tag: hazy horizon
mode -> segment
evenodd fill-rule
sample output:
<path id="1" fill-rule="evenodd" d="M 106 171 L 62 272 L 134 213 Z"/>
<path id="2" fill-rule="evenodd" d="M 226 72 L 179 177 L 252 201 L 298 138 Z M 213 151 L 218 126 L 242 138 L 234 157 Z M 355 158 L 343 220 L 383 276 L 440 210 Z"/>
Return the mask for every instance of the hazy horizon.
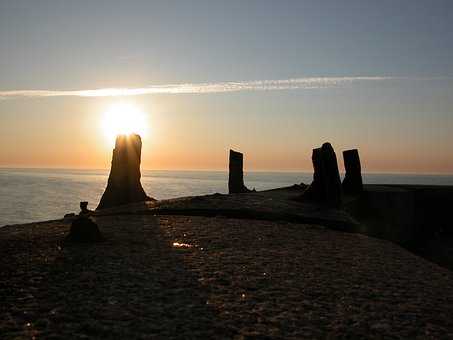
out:
<path id="1" fill-rule="evenodd" d="M 104 171 L 108 173 L 111 167 L 99 168 L 87 168 L 79 167 L 81 168 L 55 167 L 28 167 L 6 166 L 0 166 L 0 170 L 35 170 L 39 171 L 43 170 L 72 171 Z M 379 172 L 369 171 L 362 171 L 362 174 L 375 175 L 397 175 L 432 176 L 453 176 L 453 174 L 448 172 L 427 172 L 423 173 L 417 172 L 387 172 L 383 171 Z M 197 168 L 185 169 L 177 168 L 173 169 L 145 168 L 141 167 L 141 171 L 172 172 L 218 172 L 229 173 L 227 168 L 210 169 L 204 168 Z M 250 169 L 244 168 L 244 173 L 258 173 L 262 172 L 273 173 L 291 173 L 312 174 L 314 169 L 298 169 L 294 170 L 290 169 L 289 170 L 275 169 Z M 340 168 L 339 171 L 343 177 L 345 170 Z"/>
<path id="2" fill-rule="evenodd" d="M 142 169 L 226 171 L 229 148 L 243 152 L 245 171 L 312 171 L 311 150 L 329 140 L 334 147 L 342 171 L 342 150 L 359 148 L 364 173 L 391 173 L 452 174 L 453 88 L 453 3 L 448 1 L 395 1 L 365 2 L 271 1 L 227 2 L 198 1 L 193 3 L 97 1 L 0 1 L 0 143 L 0 167 L 25 168 L 107 169 L 110 165 L 112 147 L 110 135 L 122 126 L 106 126 L 106 113 L 127 104 L 140 112 L 140 119 L 129 127 L 143 129 Z"/>

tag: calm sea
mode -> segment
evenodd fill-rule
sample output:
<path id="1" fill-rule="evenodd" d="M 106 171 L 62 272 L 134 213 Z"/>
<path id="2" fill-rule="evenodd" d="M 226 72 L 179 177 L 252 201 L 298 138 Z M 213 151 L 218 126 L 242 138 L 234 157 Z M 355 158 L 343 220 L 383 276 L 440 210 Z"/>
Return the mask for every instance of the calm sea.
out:
<path id="1" fill-rule="evenodd" d="M 79 212 L 79 201 L 89 201 L 89 208 L 94 209 L 99 201 L 107 182 L 108 170 L 21 169 L 0 169 L 0 226 L 11 224 L 23 223 L 61 218 L 68 212 Z M 165 171 L 143 170 L 142 175 L 142 183 L 147 194 L 155 198 L 160 199 L 215 193 L 227 193 L 228 172 L 219 171 Z M 311 183 L 312 173 L 280 172 L 250 172 L 245 174 L 245 182 L 248 187 L 262 190 L 291 185 L 297 183 Z M 392 174 L 364 174 L 364 183 L 391 184 L 412 184 L 453 185 L 453 175 L 414 175 Z"/>

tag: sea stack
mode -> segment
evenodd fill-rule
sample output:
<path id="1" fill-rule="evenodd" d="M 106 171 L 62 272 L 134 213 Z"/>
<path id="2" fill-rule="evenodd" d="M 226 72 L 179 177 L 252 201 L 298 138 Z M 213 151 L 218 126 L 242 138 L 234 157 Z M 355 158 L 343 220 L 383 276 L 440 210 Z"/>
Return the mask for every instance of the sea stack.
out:
<path id="1" fill-rule="evenodd" d="M 342 184 L 343 192 L 347 194 L 360 194 L 363 190 L 363 186 L 361 172 L 361 165 L 358 150 L 356 149 L 349 150 L 343 151 L 343 155 L 345 171 L 345 176 Z"/>
<path id="2" fill-rule="evenodd" d="M 336 155 L 333 148 L 330 143 L 324 143 L 321 148 L 313 149 L 312 160 L 314 170 L 313 181 L 311 185 L 306 190 L 302 195 L 301 200 L 307 200 L 322 204 L 331 207 L 340 207 L 342 200 L 342 190 Z"/>
<path id="3" fill-rule="evenodd" d="M 229 180 L 228 182 L 229 194 L 238 193 L 245 193 L 251 191 L 244 185 L 243 174 L 243 154 L 234 150 L 230 150 L 229 155 Z"/>
<path id="4" fill-rule="evenodd" d="M 140 136 L 135 133 L 130 135 L 118 135 L 116 141 L 112 156 L 111 169 L 108 181 L 107 187 L 101 199 L 97 209 L 103 209 L 126 204 L 145 201 L 152 199 L 146 195 L 140 181 L 141 175 L 140 170 L 142 142 Z"/>

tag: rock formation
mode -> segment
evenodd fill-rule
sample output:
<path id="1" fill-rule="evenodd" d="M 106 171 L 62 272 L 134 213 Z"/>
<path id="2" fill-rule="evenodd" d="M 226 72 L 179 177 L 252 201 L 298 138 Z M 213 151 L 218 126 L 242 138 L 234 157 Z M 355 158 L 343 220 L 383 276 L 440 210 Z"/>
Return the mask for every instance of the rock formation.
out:
<path id="1" fill-rule="evenodd" d="M 330 143 L 324 143 L 321 148 L 313 149 L 312 160 L 314 170 L 313 181 L 311 185 L 306 189 L 302 195 L 301 200 L 307 200 L 326 205 L 330 207 L 340 207 L 342 200 L 342 194 L 341 181 L 335 152 Z"/>
<path id="2" fill-rule="evenodd" d="M 107 187 L 101 199 L 97 209 L 103 209 L 130 203 L 152 200 L 144 191 L 140 181 L 141 175 L 140 171 L 141 153 L 142 142 L 140 136 L 135 133 L 130 135 L 121 135 L 117 136 L 112 158 L 111 169 L 108 181 Z"/>
<path id="3" fill-rule="evenodd" d="M 80 214 L 88 214 L 90 212 L 88 208 L 88 202 L 86 201 L 81 201 L 80 204 L 80 210 L 81 208 Z"/>
<path id="4" fill-rule="evenodd" d="M 312 152 L 312 163 L 314 171 L 312 184 L 303 192 L 302 198 L 304 199 L 318 202 L 322 201 L 323 196 L 324 188 L 323 180 L 324 168 L 322 160 L 322 148 L 315 148 Z"/>
<path id="5" fill-rule="evenodd" d="M 239 152 L 233 151 L 235 150 L 230 150 L 229 157 L 229 177 L 228 186 L 230 194 L 235 193 L 245 193 L 251 191 L 244 185 L 243 174 L 243 154 Z"/>
<path id="6" fill-rule="evenodd" d="M 351 194 L 357 194 L 363 192 L 363 186 L 361 172 L 361 166 L 360 161 L 359 154 L 357 149 L 343 151 L 343 155 L 345 171 L 345 176 L 343 181 L 342 186 L 344 193 Z"/>
<path id="7" fill-rule="evenodd" d="M 87 242 L 89 243 L 94 242 L 98 242 L 103 240 L 101 233 L 96 223 L 90 218 L 86 216 L 79 216 L 72 222 L 71 226 L 70 231 L 67 237 L 66 236 L 66 241 L 71 242 Z"/>

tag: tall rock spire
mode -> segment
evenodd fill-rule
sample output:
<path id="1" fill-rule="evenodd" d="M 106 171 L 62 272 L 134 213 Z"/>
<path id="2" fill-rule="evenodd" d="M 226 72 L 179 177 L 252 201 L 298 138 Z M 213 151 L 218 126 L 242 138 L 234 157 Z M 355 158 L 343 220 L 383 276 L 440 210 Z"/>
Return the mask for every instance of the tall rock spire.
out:
<path id="1" fill-rule="evenodd" d="M 141 174 L 140 170 L 142 142 L 140 136 L 135 133 L 130 135 L 118 135 L 116 139 L 115 147 L 113 151 L 111 166 L 107 187 L 101 199 L 97 209 L 103 209 L 130 203 L 153 200 L 147 196 L 140 182 Z"/>
<path id="2" fill-rule="evenodd" d="M 244 184 L 243 175 L 243 154 L 234 150 L 230 150 L 229 157 L 229 179 L 228 186 L 230 194 L 235 193 L 240 193 L 251 192 Z"/>
<path id="3" fill-rule="evenodd" d="M 330 207 L 339 207 L 342 202 L 342 190 L 336 155 L 334 150 L 330 143 L 324 143 L 321 148 L 313 149 L 312 157 L 313 167 L 314 169 L 313 182 L 298 199 L 303 201 L 306 200 L 326 205 Z"/>
<path id="4" fill-rule="evenodd" d="M 357 149 L 353 149 L 344 151 L 343 150 L 343 155 L 345 171 L 345 176 L 342 185 L 343 191 L 348 194 L 360 194 L 363 190 L 363 185 L 361 173 L 361 166 L 359 154 Z"/>

